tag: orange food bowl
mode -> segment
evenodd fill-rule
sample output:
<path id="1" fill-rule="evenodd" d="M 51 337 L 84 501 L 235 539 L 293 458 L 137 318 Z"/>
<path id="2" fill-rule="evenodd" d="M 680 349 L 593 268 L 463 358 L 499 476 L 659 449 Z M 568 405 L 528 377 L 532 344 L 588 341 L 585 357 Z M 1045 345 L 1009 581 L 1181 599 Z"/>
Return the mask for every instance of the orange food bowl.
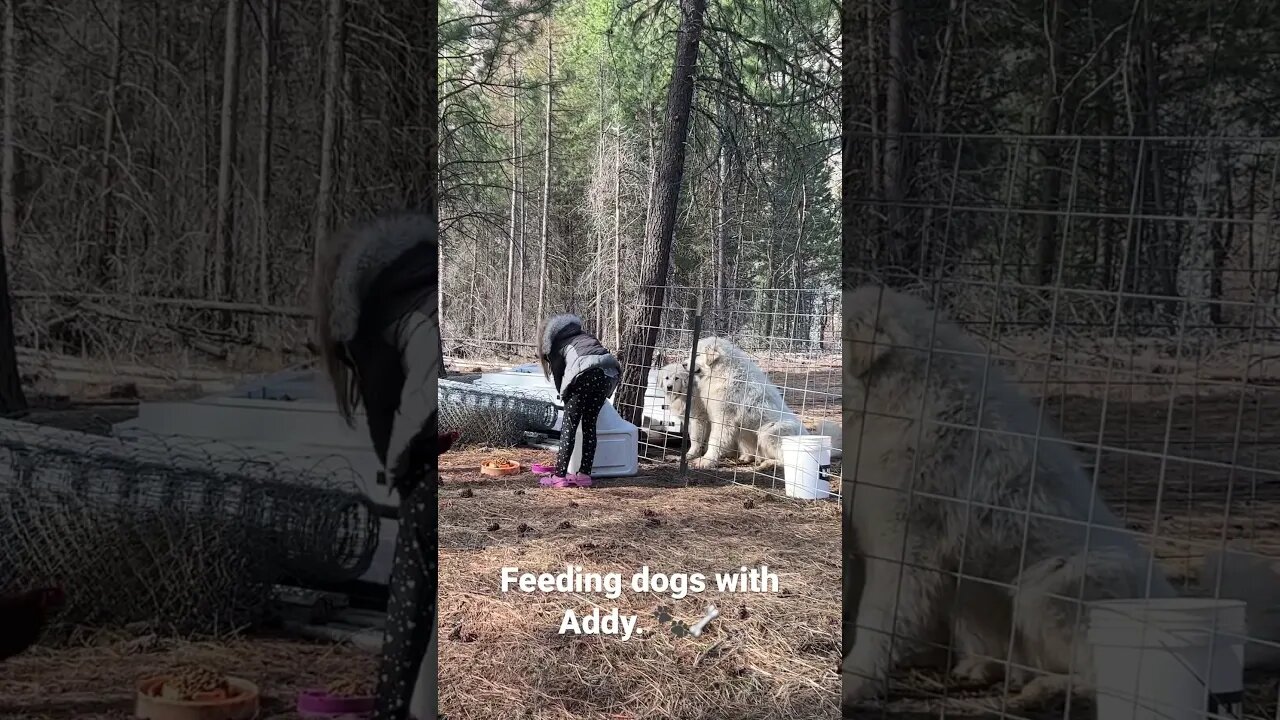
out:
<path id="1" fill-rule="evenodd" d="M 145 720 L 251 720 L 258 716 L 260 694 L 257 685 L 247 680 L 234 677 L 225 678 L 233 694 L 227 696 L 211 697 L 203 699 L 186 701 L 172 700 L 161 697 L 161 690 L 169 677 L 162 675 L 142 679 L 138 682 L 135 717 Z"/>
<path id="2" fill-rule="evenodd" d="M 494 477 L 515 474 L 521 472 L 521 466 L 518 462 L 508 459 L 498 459 L 496 460 L 488 460 L 481 464 L 481 473 L 485 475 Z"/>

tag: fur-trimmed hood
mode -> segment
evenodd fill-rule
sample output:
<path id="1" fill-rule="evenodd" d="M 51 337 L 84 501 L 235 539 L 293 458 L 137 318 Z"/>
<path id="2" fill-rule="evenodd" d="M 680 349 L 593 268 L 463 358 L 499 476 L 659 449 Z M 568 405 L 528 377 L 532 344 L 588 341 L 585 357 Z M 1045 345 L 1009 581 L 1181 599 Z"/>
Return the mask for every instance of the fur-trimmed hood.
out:
<path id="1" fill-rule="evenodd" d="M 539 342 L 539 359 L 545 375 L 554 385 L 562 397 L 579 373 L 598 367 L 612 380 L 620 376 L 618 361 L 599 340 L 584 329 L 582 320 L 579 316 L 565 313 L 549 317 L 541 327 Z"/>
<path id="2" fill-rule="evenodd" d="M 566 329 L 577 325 L 580 331 L 583 326 L 583 320 L 575 314 L 566 313 L 550 317 L 546 322 L 540 342 L 539 352 L 542 356 L 552 354 L 554 338 Z"/>
<path id="3" fill-rule="evenodd" d="M 335 342 L 349 342 L 356 336 L 359 327 L 363 302 L 370 287 L 379 274 L 409 250 L 422 243 L 437 244 L 437 230 L 434 218 L 425 214 L 406 211 L 382 216 L 347 230 L 339 245 L 341 254 L 329 291 L 329 329 Z"/>

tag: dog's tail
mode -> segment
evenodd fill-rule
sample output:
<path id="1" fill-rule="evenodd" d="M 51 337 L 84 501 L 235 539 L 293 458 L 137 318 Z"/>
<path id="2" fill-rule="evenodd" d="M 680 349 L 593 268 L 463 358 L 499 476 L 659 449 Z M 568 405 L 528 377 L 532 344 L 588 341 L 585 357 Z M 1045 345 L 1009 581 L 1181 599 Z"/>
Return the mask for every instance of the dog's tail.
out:
<path id="1" fill-rule="evenodd" d="M 785 417 L 778 420 L 773 420 L 762 424 L 758 432 L 757 447 L 757 454 L 764 459 L 781 462 L 781 441 L 783 437 L 804 435 L 805 431 L 801 423 L 796 419 Z"/>
<path id="2" fill-rule="evenodd" d="M 1200 574 L 1199 589 L 1204 596 L 1245 601 L 1246 605 L 1246 630 L 1249 640 L 1245 646 L 1245 669 L 1280 669 L 1280 560 L 1231 549 L 1208 554 Z"/>

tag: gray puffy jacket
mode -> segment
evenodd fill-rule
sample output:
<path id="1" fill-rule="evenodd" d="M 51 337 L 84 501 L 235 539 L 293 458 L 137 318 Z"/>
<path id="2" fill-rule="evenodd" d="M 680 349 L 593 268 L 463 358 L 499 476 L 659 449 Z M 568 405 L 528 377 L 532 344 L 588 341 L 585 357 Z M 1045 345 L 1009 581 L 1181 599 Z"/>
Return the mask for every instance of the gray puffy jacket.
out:
<path id="1" fill-rule="evenodd" d="M 539 351 L 546 359 L 551 372 L 550 378 L 562 398 L 575 379 L 584 372 L 593 368 L 600 368 L 611 381 L 610 393 L 618 384 L 621 375 L 619 362 L 595 337 L 584 331 L 581 318 L 573 314 L 562 314 L 548 318 L 540 344 Z"/>

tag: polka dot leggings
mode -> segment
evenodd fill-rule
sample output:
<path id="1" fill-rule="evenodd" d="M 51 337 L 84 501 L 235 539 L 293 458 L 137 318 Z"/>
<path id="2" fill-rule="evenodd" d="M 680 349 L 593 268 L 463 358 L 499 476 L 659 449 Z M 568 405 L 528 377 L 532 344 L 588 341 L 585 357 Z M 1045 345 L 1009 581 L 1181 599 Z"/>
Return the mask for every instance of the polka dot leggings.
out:
<path id="1" fill-rule="evenodd" d="M 420 667 L 435 630 L 435 617 L 437 593 L 437 514 L 436 483 L 432 477 L 430 482 L 420 481 L 400 502 L 400 520 L 389 587 L 390 594 L 379 674 L 375 720 L 404 720 L 409 717 L 409 701 L 417 681 Z M 436 708 L 436 697 L 429 697 L 430 708 Z M 432 696 L 436 689 L 432 682 Z"/>
<path id="2" fill-rule="evenodd" d="M 583 433 L 583 449 L 579 473 L 591 475 L 597 442 L 596 432 L 598 416 L 613 386 L 612 379 L 599 368 L 592 368 L 575 377 L 565 396 L 565 408 L 561 432 L 561 441 L 556 464 L 557 476 L 565 476 L 573 453 L 577 427 L 581 422 Z"/>

